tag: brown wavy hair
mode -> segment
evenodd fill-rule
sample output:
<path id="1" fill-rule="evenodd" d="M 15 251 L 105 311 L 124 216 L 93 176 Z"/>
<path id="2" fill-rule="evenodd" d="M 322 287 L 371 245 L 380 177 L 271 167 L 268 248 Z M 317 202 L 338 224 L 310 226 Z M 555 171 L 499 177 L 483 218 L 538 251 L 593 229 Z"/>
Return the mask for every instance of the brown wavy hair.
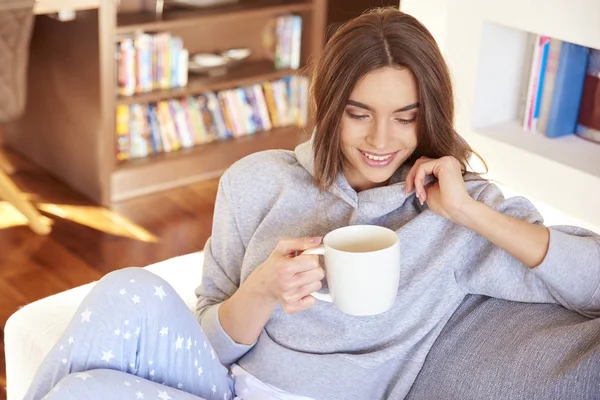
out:
<path id="1" fill-rule="evenodd" d="M 465 174 L 470 156 L 475 153 L 454 128 L 454 100 L 451 80 L 447 65 L 432 35 L 417 19 L 393 7 L 373 9 L 341 26 L 330 39 L 311 73 L 311 99 L 315 120 L 315 131 L 313 138 L 315 177 L 319 188 L 325 189 L 333 184 L 338 174 L 343 171 L 344 157 L 341 149 L 340 136 L 341 119 L 348 100 L 356 83 L 369 72 L 386 67 L 408 68 L 414 75 L 418 88 L 420 106 L 418 115 L 417 148 L 407 162 L 412 163 L 421 156 L 436 158 L 453 155 L 460 163 Z"/>

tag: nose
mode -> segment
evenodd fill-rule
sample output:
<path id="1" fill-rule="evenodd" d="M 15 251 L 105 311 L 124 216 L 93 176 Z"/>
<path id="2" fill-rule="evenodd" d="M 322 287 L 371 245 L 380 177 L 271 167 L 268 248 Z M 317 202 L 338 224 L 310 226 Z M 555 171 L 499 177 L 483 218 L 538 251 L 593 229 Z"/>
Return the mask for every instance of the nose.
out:
<path id="1" fill-rule="evenodd" d="M 388 120 L 383 119 L 379 119 L 372 126 L 371 130 L 368 135 L 366 139 L 367 144 L 375 150 L 382 150 L 387 148 L 391 135 L 391 127 Z"/>

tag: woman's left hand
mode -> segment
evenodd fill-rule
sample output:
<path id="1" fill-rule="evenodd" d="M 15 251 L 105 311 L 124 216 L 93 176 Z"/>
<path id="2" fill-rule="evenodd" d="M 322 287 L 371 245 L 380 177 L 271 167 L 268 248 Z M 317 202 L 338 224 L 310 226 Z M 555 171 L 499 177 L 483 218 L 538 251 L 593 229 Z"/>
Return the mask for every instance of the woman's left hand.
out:
<path id="1" fill-rule="evenodd" d="M 414 190 L 421 203 L 427 202 L 428 207 L 435 213 L 450 220 L 454 220 L 453 216 L 460 212 L 462 208 L 475 200 L 468 194 L 463 178 L 460 164 L 456 158 L 448 156 L 437 159 L 422 157 L 417 160 L 406 178 L 406 194 Z M 425 180 L 427 175 L 432 175 L 438 180 L 425 186 Z"/>

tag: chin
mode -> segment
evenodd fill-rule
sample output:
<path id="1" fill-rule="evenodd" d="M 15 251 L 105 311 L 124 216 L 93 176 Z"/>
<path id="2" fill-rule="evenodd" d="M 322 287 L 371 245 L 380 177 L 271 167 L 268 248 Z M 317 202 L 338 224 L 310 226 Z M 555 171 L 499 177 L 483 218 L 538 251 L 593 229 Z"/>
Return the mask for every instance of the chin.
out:
<path id="1" fill-rule="evenodd" d="M 374 171 L 364 171 L 366 170 L 361 171 L 361 174 L 364 178 L 366 180 L 373 183 L 375 185 L 380 185 L 387 182 L 393 175 L 397 168 L 391 168 L 387 171 L 377 171 L 375 174 Z"/>

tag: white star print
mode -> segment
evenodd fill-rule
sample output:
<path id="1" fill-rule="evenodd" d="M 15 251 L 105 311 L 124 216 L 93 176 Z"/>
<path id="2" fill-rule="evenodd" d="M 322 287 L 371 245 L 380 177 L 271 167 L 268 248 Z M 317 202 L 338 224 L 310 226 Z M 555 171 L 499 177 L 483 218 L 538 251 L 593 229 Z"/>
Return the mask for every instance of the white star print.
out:
<path id="1" fill-rule="evenodd" d="M 159 297 L 162 302 L 163 300 L 163 299 L 166 295 L 162 286 L 162 285 L 160 286 L 154 286 L 155 290 L 155 291 L 154 295 Z"/>
<path id="2" fill-rule="evenodd" d="M 182 350 L 183 347 L 182 346 L 184 338 L 179 335 L 178 335 L 175 346 L 176 350 Z"/>
<path id="3" fill-rule="evenodd" d="M 82 373 L 75 374 L 75 377 L 83 380 L 84 381 L 85 381 L 90 378 L 92 378 L 92 375 L 86 372 L 82 372 Z"/>
<path id="4" fill-rule="evenodd" d="M 116 335 L 120 335 L 121 332 L 120 329 L 116 329 L 115 331 L 114 329 L 114 334 Z"/>
<path id="5" fill-rule="evenodd" d="M 150 376 L 154 376 L 155 374 L 155 370 L 151 369 L 153 370 L 150 370 L 149 374 Z"/>
<path id="6" fill-rule="evenodd" d="M 119 293 L 119 294 L 123 296 L 123 294 L 124 296 L 127 292 L 124 288 L 120 290 Z"/>
<path id="7" fill-rule="evenodd" d="M 211 391 L 212 389 L 213 394 L 216 393 L 217 389 L 216 391 L 216 387 L 217 386 L 213 385 Z"/>
<path id="8" fill-rule="evenodd" d="M 164 336 L 168 334 L 168 327 L 162 327 L 162 328 L 159 333 L 162 336 Z"/>
<path id="9" fill-rule="evenodd" d="M 129 364 L 130 368 L 133 368 L 131 369 L 135 368 L 135 363 L 131 363 Z"/>
<path id="10" fill-rule="evenodd" d="M 139 382 L 141 381 L 136 379 L 136 383 L 141 383 Z"/>
<path id="11" fill-rule="evenodd" d="M 168 400 L 172 399 L 167 393 L 166 391 L 158 391 L 159 393 L 157 397 L 163 400 Z"/>
<path id="12" fill-rule="evenodd" d="M 149 365 L 153 365 L 153 361 L 151 360 L 149 361 L 148 362 Z"/>
<path id="13" fill-rule="evenodd" d="M 126 332 L 123 336 L 125 340 L 129 340 L 131 336 L 132 335 L 128 332 Z"/>
<path id="14" fill-rule="evenodd" d="M 128 326 L 130 322 L 128 321 L 130 320 L 125 320 L 124 323 L 124 325 Z"/>
<path id="15" fill-rule="evenodd" d="M 198 354 L 201 355 L 201 350 L 198 350 Z"/>
<path id="16" fill-rule="evenodd" d="M 187 350 L 189 351 L 191 348 L 192 344 L 191 337 L 188 337 L 186 349 Z"/>
<path id="17" fill-rule="evenodd" d="M 90 317 L 92 313 L 89 309 L 87 307 L 85 311 L 81 313 L 82 321 L 80 322 L 90 322 Z"/>
<path id="18" fill-rule="evenodd" d="M 65 358 L 63 358 L 62 361 L 63 364 L 66 364 L 67 363 L 67 359 Z"/>
<path id="19" fill-rule="evenodd" d="M 134 304 L 138 304 L 140 301 L 140 297 L 138 295 L 134 295 L 131 299 L 132 300 Z"/>
<path id="20" fill-rule="evenodd" d="M 215 353 L 213 349 L 211 349 L 211 356 L 213 360 L 217 357 L 216 356 Z"/>
<path id="21" fill-rule="evenodd" d="M 127 381 L 125 381 L 124 384 L 125 386 L 129 387 L 132 385 Z"/>
<path id="22" fill-rule="evenodd" d="M 109 352 L 102 351 L 103 355 L 101 359 L 102 360 L 107 362 L 108 363 L 109 363 L 111 359 L 115 357 L 111 350 L 107 351 Z"/>
<path id="23" fill-rule="evenodd" d="M 197 340 L 194 340 L 194 346 L 197 346 Z"/>
<path id="24" fill-rule="evenodd" d="M 198 376 L 201 376 L 203 374 L 203 370 L 200 366 L 200 368 L 198 368 Z"/>
<path id="25" fill-rule="evenodd" d="M 73 344 L 74 340 L 75 339 L 71 336 L 70 338 L 69 336 L 68 342 L 69 344 Z"/>
<path id="26" fill-rule="evenodd" d="M 198 364 L 198 359 L 195 359 L 194 364 L 195 367 L 199 367 L 198 366 L 199 362 Z"/>
<path id="27" fill-rule="evenodd" d="M 136 335 L 139 335 L 141 330 L 140 327 L 137 327 L 136 331 L 135 332 Z"/>
<path id="28" fill-rule="evenodd" d="M 177 389 L 182 389 L 183 385 L 182 383 L 178 383 L 177 387 L 179 388 Z"/>
<path id="29" fill-rule="evenodd" d="M 137 393 L 136 391 L 136 398 L 138 399 L 142 399 L 144 398 L 144 394 L 142 392 L 138 391 Z"/>
<path id="30" fill-rule="evenodd" d="M 63 350 L 64 348 L 64 347 L 62 344 L 60 347 L 60 350 Z"/>
<path id="31" fill-rule="evenodd" d="M 132 283 L 135 283 L 135 279 L 130 279 L 131 284 Z"/>

